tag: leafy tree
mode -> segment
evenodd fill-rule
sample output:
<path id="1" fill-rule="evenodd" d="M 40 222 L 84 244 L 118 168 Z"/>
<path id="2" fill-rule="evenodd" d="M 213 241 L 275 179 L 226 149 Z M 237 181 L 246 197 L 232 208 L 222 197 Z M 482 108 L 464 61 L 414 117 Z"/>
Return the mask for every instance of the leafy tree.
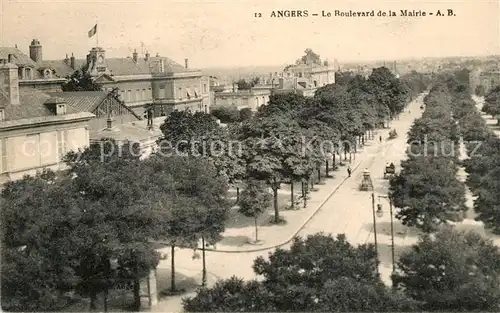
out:
<path id="1" fill-rule="evenodd" d="M 500 114 L 500 86 L 495 86 L 491 91 L 486 94 L 485 98 L 485 102 L 482 108 L 482 111 L 493 116 L 496 116 Z M 500 124 L 500 119 L 499 122 Z"/>
<path id="2" fill-rule="evenodd" d="M 215 286 L 211 288 L 201 288 L 195 297 L 187 298 L 183 298 L 183 307 L 186 312 L 232 312 L 236 311 L 255 312 L 268 312 L 277 311 L 270 300 L 273 298 L 272 294 L 268 292 L 260 282 L 254 280 L 246 282 L 234 276 L 229 279 L 216 282 Z"/>
<path id="3" fill-rule="evenodd" d="M 315 64 L 322 65 L 321 59 L 319 55 L 315 53 L 312 49 L 308 48 L 304 51 L 304 55 L 301 58 L 296 61 L 296 64 Z"/>
<path id="4" fill-rule="evenodd" d="M 196 296 L 184 301 L 184 307 L 188 312 L 201 311 L 304 311 L 322 312 L 329 311 L 369 311 L 398 310 L 411 311 L 418 308 L 418 303 L 407 298 L 403 294 L 388 290 L 381 281 L 376 272 L 376 254 L 373 245 L 354 247 L 347 242 L 344 235 L 340 235 L 335 238 L 321 234 L 310 235 L 306 239 L 295 238 L 289 250 L 277 249 L 269 255 L 269 260 L 260 257 L 255 260 L 254 269 L 258 275 L 263 275 L 263 280 L 245 282 L 235 277 L 228 280 L 218 282 L 214 288 L 200 290 Z"/>
<path id="5" fill-rule="evenodd" d="M 274 222 L 278 223 L 282 221 L 279 216 L 278 195 L 278 190 L 286 177 L 285 165 L 286 161 L 291 155 L 295 155 L 301 152 L 300 147 L 301 142 L 299 125 L 293 120 L 277 117 L 265 118 L 259 117 L 253 119 L 247 123 L 244 123 L 241 130 L 240 140 L 244 142 L 245 151 L 243 156 L 246 162 L 247 173 L 247 177 L 259 180 L 264 181 L 270 186 L 273 191 L 273 204 L 275 213 Z"/>
<path id="6" fill-rule="evenodd" d="M 62 85 L 62 91 L 101 91 L 103 86 L 95 82 L 93 78 L 85 69 L 75 71 L 70 77 L 68 81 Z"/>
<path id="7" fill-rule="evenodd" d="M 159 222 L 158 236 L 171 245 L 171 260 L 172 270 L 171 285 L 172 291 L 176 291 L 175 276 L 175 247 L 186 247 L 197 248 L 200 239 L 210 244 L 214 244 L 221 239 L 221 235 L 224 231 L 228 214 L 229 204 L 226 199 L 228 187 L 226 178 L 219 175 L 211 160 L 202 158 L 175 156 L 170 157 L 156 156 L 147 161 L 152 171 L 151 178 L 157 182 L 157 189 L 161 189 L 164 184 L 165 176 L 170 176 L 169 181 L 173 182 L 173 186 L 163 191 L 163 197 L 158 199 L 160 203 L 159 208 L 163 208 Z M 206 280 L 206 268 L 203 268 L 203 275 Z"/>
<path id="8" fill-rule="evenodd" d="M 244 122 L 251 119 L 253 115 L 253 111 L 249 108 L 244 108 L 239 111 L 239 120 L 240 122 Z"/>
<path id="9" fill-rule="evenodd" d="M 371 84 L 372 92 L 380 103 L 385 105 L 390 111 L 391 117 L 400 113 L 404 108 L 408 99 L 408 88 L 399 80 L 391 72 L 388 68 L 384 67 L 374 68 L 367 81 Z"/>
<path id="10" fill-rule="evenodd" d="M 398 261 L 399 273 L 393 276 L 394 283 L 398 286 L 402 286 L 408 296 L 424 303 L 423 310 L 454 311 L 498 311 L 500 307 L 500 264 L 498 260 L 500 256 L 500 250 L 490 241 L 473 232 L 466 233 L 445 229 L 434 236 L 424 235 L 417 244 L 413 246 L 411 250 L 403 254 Z"/>
<path id="11" fill-rule="evenodd" d="M 476 86 L 475 91 L 474 91 L 477 96 L 484 96 L 485 94 L 485 90 L 486 92 L 484 85 L 482 85 L 480 84 Z"/>
<path id="12" fill-rule="evenodd" d="M 240 111 L 233 107 L 228 108 L 226 107 L 219 107 L 221 108 L 216 108 L 211 110 L 211 114 L 217 118 L 223 123 L 232 123 L 240 121 Z"/>
<path id="13" fill-rule="evenodd" d="M 239 212 L 245 216 L 254 218 L 255 232 L 255 242 L 259 242 L 258 235 L 258 226 L 257 221 L 259 216 L 265 212 L 271 206 L 272 202 L 272 196 L 267 190 L 267 186 L 260 181 L 251 179 L 247 181 L 246 187 L 243 191 L 240 199 L 238 203 L 239 205 Z"/>
<path id="14" fill-rule="evenodd" d="M 135 308 L 140 307 L 139 279 L 156 266 L 159 260 L 149 240 L 156 235 L 158 213 L 153 210 L 156 199 L 153 195 L 153 188 L 148 170 L 140 160 L 139 146 L 126 142 L 120 144 L 112 140 L 103 140 L 78 153 L 70 153 L 64 158 L 69 167 L 69 177 L 72 177 L 68 194 L 79 201 L 84 214 L 74 231 L 82 241 L 78 247 L 79 261 L 75 269 L 81 280 L 78 289 L 92 298 L 91 304 L 94 309 L 97 293 L 102 291 L 106 294 L 111 279 L 109 265 L 110 259 L 116 259 L 120 267 L 117 271 L 118 278 L 127 279 L 133 278 Z M 105 284 L 100 284 L 100 277 L 104 277 Z M 128 265 L 135 266 L 128 269 Z M 119 274 L 126 275 L 121 278 Z"/>
<path id="15" fill-rule="evenodd" d="M 20 180 L 7 183 L 2 191 L 0 202 L 2 208 L 1 212 L 2 276 L 1 288 L 2 296 L 2 309 L 8 311 L 43 311 L 59 310 L 69 303 L 70 298 L 66 293 L 72 290 L 78 282 L 77 276 L 72 263 L 76 257 L 74 245 L 78 242 L 78 238 L 73 236 L 73 228 L 78 225 L 78 213 L 74 209 L 75 203 L 66 194 L 65 190 L 43 176 L 53 176 L 53 172 L 45 172 L 34 177 L 26 176 Z"/>
<path id="16" fill-rule="evenodd" d="M 241 79 L 236 82 L 239 91 L 240 90 L 249 90 L 253 88 L 257 83 L 258 85 L 258 80 L 254 80 L 256 79 L 249 81 L 249 82 L 244 79 Z"/>

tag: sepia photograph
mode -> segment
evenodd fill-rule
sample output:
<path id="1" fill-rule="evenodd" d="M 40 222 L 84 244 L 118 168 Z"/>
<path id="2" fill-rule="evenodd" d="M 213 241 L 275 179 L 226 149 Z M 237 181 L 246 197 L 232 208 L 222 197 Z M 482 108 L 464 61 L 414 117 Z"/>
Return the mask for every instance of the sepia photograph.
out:
<path id="1" fill-rule="evenodd" d="M 0 0 L 0 298 L 1 312 L 500 312 L 500 0 L 237 0 Z"/>

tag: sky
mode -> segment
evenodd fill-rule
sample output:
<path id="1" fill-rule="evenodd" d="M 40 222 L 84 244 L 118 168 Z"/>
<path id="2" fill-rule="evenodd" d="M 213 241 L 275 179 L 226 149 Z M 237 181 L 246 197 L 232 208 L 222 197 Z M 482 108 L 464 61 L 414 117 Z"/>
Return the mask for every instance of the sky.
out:
<path id="1" fill-rule="evenodd" d="M 500 54 L 500 1 L 469 0 L 457 1 L 415 1 L 405 0 L 391 1 L 369 0 L 350 1 L 346 0 L 212 0 L 204 1 L 144 0 L 140 1 L 122 0 L 58 0 L 0 0 L 0 46 L 17 46 L 27 54 L 31 39 L 38 38 L 43 45 L 43 59 L 63 59 L 66 53 L 82 59 L 96 43 L 96 37 L 88 38 L 88 32 L 97 22 L 99 46 L 105 48 L 107 57 L 129 57 L 135 48 L 141 54 L 143 48 L 151 53 L 169 57 L 182 64 L 187 57 L 190 67 L 197 68 L 223 66 L 279 65 L 293 62 L 302 55 L 305 48 L 310 48 L 326 60 L 336 59 L 340 62 L 374 60 L 388 60 L 427 57 L 466 56 Z M 427 16 L 423 17 L 313 17 L 312 13 L 343 11 L 394 11 L 398 14 L 405 9 L 437 13 L 438 9 L 447 14 L 446 9 L 452 9 L 456 16 L 450 17 Z M 308 10 L 310 16 L 299 18 L 274 18 L 270 16 L 273 10 Z M 262 17 L 256 18 L 254 13 L 262 13 Z"/>

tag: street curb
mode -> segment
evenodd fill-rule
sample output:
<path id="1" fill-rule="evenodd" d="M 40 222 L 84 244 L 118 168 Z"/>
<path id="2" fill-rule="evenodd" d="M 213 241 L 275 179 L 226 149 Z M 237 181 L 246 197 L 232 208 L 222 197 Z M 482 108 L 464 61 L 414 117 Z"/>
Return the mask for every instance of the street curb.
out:
<path id="1" fill-rule="evenodd" d="M 312 213 L 293 234 L 290 238 L 283 242 L 260 248 L 256 249 L 234 250 L 220 250 L 209 248 L 205 248 L 205 251 L 220 253 L 234 253 L 232 254 L 245 253 L 260 252 L 278 248 L 291 242 L 297 235 L 309 222 L 322 208 L 324 205 L 334 194 L 345 182 L 350 177 L 345 177 L 332 191 L 319 205 Z M 356 170 L 364 161 L 360 161 L 352 170 Z M 197 250 L 202 250 L 202 248 L 198 247 Z"/>

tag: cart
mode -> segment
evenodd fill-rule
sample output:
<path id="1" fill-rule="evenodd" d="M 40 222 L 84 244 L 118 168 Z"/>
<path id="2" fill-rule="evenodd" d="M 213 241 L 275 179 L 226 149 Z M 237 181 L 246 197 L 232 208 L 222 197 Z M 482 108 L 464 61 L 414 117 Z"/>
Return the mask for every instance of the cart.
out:
<path id="1" fill-rule="evenodd" d="M 384 179 L 386 179 L 394 175 L 395 175 L 395 166 L 392 162 L 391 164 L 385 167 L 384 174 Z"/>

